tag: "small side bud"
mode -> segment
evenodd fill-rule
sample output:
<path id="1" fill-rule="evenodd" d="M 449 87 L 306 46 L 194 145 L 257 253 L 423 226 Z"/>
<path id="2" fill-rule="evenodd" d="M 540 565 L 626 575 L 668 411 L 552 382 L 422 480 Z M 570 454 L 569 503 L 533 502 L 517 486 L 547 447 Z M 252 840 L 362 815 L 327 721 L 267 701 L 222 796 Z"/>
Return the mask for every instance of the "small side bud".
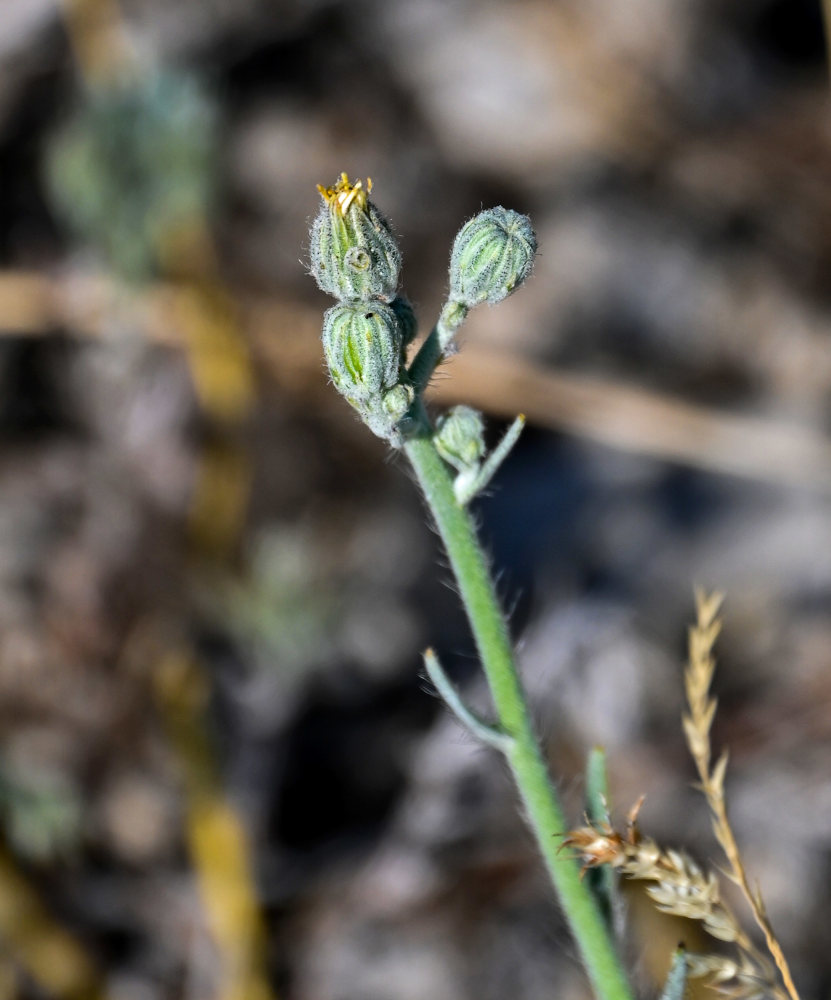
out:
<path id="1" fill-rule="evenodd" d="M 376 396 L 361 404 L 357 408 L 364 423 L 373 433 L 386 440 L 395 448 L 401 448 L 404 442 L 409 419 L 407 414 L 415 398 L 415 391 L 409 383 L 399 383 L 388 390 L 381 396 Z"/>
<path id="2" fill-rule="evenodd" d="M 356 407 L 397 384 L 399 374 L 401 351 L 401 332 L 398 319 L 390 307 L 376 301 L 369 305 L 365 303 L 350 303 L 337 305 L 325 312 L 322 336 L 325 356 L 333 382 L 338 390 Z"/>
<path id="3" fill-rule="evenodd" d="M 443 306 L 437 326 L 437 331 L 441 352 L 446 357 L 456 353 L 457 348 L 455 342 L 456 334 L 466 319 L 469 311 L 468 307 L 462 302 L 450 299 Z"/>
<path id="4" fill-rule="evenodd" d="M 413 387 L 405 383 L 400 383 L 387 391 L 383 396 L 382 405 L 384 411 L 392 422 L 398 423 L 406 414 L 415 399 L 415 393 Z"/>
<path id="5" fill-rule="evenodd" d="M 433 441 L 440 456 L 458 471 L 452 486 L 458 505 L 465 506 L 486 488 L 518 439 L 525 422 L 525 415 L 518 416 L 508 429 L 500 442 L 486 458 L 483 417 L 479 412 L 467 406 L 460 405 L 455 407 L 437 421 Z"/>
<path id="6" fill-rule="evenodd" d="M 340 300 L 353 301 L 366 301 L 377 298 L 389 303 L 395 298 L 401 266 L 401 253 L 387 221 L 368 198 L 371 180 L 365 189 L 360 179 L 351 185 L 345 172 L 331 188 L 317 187 L 324 201 L 313 223 L 310 248 L 311 271 L 321 289 Z"/>
<path id="7" fill-rule="evenodd" d="M 469 308 L 485 302 L 496 304 L 509 295 L 527 279 L 531 272 L 537 247 L 536 237 L 528 217 L 503 207 L 496 207 L 480 213 L 466 223 L 456 236 L 450 261 L 450 300 L 458 302 Z"/>
<path id="8" fill-rule="evenodd" d="M 436 449 L 444 460 L 460 472 L 477 469 L 485 453 L 484 426 L 482 415 L 473 408 L 463 405 L 454 406 L 447 414 L 438 418 L 434 438 Z"/>

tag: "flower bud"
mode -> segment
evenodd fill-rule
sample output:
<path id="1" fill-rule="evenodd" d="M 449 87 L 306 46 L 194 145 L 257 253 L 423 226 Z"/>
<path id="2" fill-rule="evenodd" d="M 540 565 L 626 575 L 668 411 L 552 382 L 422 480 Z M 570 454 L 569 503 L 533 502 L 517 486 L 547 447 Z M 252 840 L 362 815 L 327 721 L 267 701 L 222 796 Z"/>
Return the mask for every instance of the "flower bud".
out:
<path id="1" fill-rule="evenodd" d="M 506 297 L 527 279 L 531 271 L 537 246 L 535 233 L 527 216 L 500 206 L 482 212 L 467 222 L 456 236 L 450 261 L 450 299 L 460 302 L 469 308 L 484 302 L 495 304 Z"/>
<path id="2" fill-rule="evenodd" d="M 349 303 L 336 305 L 325 313 L 322 334 L 325 355 L 332 379 L 337 389 L 356 407 L 382 392 L 395 386 L 398 380 L 401 354 L 401 333 L 398 319 L 391 308 L 376 301 L 370 305 L 366 303 Z"/>
<path id="3" fill-rule="evenodd" d="M 450 356 L 456 352 L 457 348 L 455 342 L 456 334 L 466 319 L 469 311 L 468 306 L 462 302 L 450 299 L 443 306 L 437 326 L 437 331 L 441 350 L 445 357 Z"/>
<path id="4" fill-rule="evenodd" d="M 374 434 L 386 440 L 395 448 L 400 448 L 404 442 L 404 431 L 408 423 L 408 412 L 415 398 L 415 392 L 412 386 L 406 383 L 399 383 L 382 394 L 378 395 L 360 404 L 356 407 L 364 423 Z"/>
<path id="5" fill-rule="evenodd" d="M 390 389 L 383 395 L 382 408 L 392 422 L 399 422 L 406 414 L 415 399 L 415 393 L 411 384 L 399 383 Z"/>
<path id="6" fill-rule="evenodd" d="M 353 186 L 344 172 L 334 186 L 329 188 L 318 187 L 324 202 L 315 218 L 311 234 L 311 271 L 321 289 L 340 300 L 365 301 L 376 298 L 389 302 L 395 298 L 401 265 L 401 252 L 387 222 L 367 196 L 372 184 L 368 178 L 366 190 L 359 179 Z"/>
<path id="7" fill-rule="evenodd" d="M 482 416 L 476 409 L 463 405 L 457 405 L 437 420 L 434 444 L 441 457 L 460 472 L 477 468 L 485 453 L 484 432 L 484 424 Z"/>

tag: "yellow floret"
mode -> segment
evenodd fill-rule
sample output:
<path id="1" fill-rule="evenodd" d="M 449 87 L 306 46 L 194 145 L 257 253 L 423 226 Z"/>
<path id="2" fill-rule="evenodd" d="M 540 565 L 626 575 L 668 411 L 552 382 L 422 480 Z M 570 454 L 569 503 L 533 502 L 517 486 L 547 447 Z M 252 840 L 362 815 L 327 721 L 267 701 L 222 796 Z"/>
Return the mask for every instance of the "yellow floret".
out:
<path id="1" fill-rule="evenodd" d="M 363 210 L 367 209 L 368 195 L 372 188 L 371 178 L 367 178 L 366 189 L 359 178 L 354 184 L 351 184 L 346 173 L 342 172 L 340 177 L 333 187 L 325 187 L 317 184 L 317 189 L 326 202 L 342 215 L 346 215 L 351 205 L 355 203 Z"/>

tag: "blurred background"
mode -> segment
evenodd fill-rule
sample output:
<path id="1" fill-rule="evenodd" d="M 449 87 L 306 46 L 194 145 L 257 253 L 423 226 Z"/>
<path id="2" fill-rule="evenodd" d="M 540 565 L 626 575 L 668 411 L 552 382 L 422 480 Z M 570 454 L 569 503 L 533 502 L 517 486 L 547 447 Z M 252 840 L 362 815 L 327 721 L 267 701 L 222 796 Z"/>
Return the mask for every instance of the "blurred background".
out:
<path id="1" fill-rule="evenodd" d="M 434 406 L 466 401 L 486 411 L 493 436 L 520 410 L 530 424 L 477 514 L 500 576 L 539 730 L 574 822 L 581 823 L 583 759 L 594 743 L 606 745 L 617 816 L 644 792 L 643 831 L 719 863 L 680 730 L 681 677 L 694 583 L 727 591 L 715 743 L 731 747 L 728 791 L 736 830 L 805 997 L 831 997 L 827 894 L 831 876 L 831 283 L 831 111 L 821 8 L 817 0 L 398 0 L 2 0 L 0 33 L 0 998 L 259 1000 L 582 1000 L 590 995 L 500 761 L 458 729 L 420 674 L 420 650 L 433 643 L 468 698 L 488 712 L 469 635 L 405 463 L 366 431 L 325 380 L 318 336 L 327 300 L 305 271 L 309 226 L 320 202 L 314 184 L 371 175 L 375 200 L 402 238 L 405 288 L 427 333 L 444 298 L 449 247 L 460 224 L 481 208 L 501 204 L 531 214 L 541 243 L 535 276 L 518 295 L 469 319 L 462 351 L 435 381 Z M 631 895 L 629 958 L 642 995 L 656 995 L 676 941 L 707 948 L 695 930 L 658 917 Z"/>

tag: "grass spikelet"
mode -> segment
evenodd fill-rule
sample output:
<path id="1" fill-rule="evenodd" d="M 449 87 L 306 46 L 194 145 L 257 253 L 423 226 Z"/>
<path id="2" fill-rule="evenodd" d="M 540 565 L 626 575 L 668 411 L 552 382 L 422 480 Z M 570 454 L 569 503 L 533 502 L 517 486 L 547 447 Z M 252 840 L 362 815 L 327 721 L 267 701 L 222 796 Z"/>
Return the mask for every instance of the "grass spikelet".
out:
<path id="1" fill-rule="evenodd" d="M 575 848 L 583 858 L 584 871 L 607 864 L 628 878 L 655 883 L 645 890 L 661 912 L 699 922 L 708 934 L 718 940 L 734 944 L 740 951 L 736 960 L 720 955 L 687 955 L 689 977 L 707 977 L 710 985 L 726 996 L 750 1000 L 768 996 L 786 1000 L 787 996 L 776 981 L 773 967 L 758 951 L 721 895 L 720 883 L 714 872 L 706 872 L 683 850 L 663 849 L 652 839 L 641 835 L 632 816 L 625 834 L 618 833 L 608 824 L 587 825 L 571 832 L 562 845 Z"/>
<path id="2" fill-rule="evenodd" d="M 684 678 L 687 707 L 682 719 L 684 733 L 700 779 L 700 786 L 711 812 L 713 831 L 730 865 L 726 875 L 740 887 L 765 938 L 766 945 L 785 987 L 779 983 L 774 966 L 752 941 L 722 897 L 720 883 L 714 871 L 705 872 L 684 850 L 665 849 L 638 831 L 637 818 L 642 798 L 630 812 L 625 833 L 619 833 L 607 822 L 593 822 L 570 832 L 561 845 L 575 848 L 583 858 L 584 872 L 606 864 L 626 877 L 653 883 L 645 890 L 660 911 L 699 922 L 712 938 L 735 945 L 737 958 L 717 954 L 685 955 L 689 977 L 706 977 L 708 984 L 723 995 L 742 1000 L 762 1000 L 765 996 L 783 1000 L 800 1000 L 784 955 L 767 916 L 760 892 L 751 889 L 736 839 L 728 819 L 724 784 L 729 756 L 725 750 L 712 765 L 711 729 L 718 703 L 710 691 L 716 663 L 712 649 L 721 630 L 720 610 L 723 595 L 696 592 L 697 621 L 689 631 L 689 657 Z"/>
<path id="3" fill-rule="evenodd" d="M 714 645 L 721 628 L 719 613 L 723 599 L 720 593 L 707 594 L 696 591 L 697 622 L 689 631 L 689 657 L 684 679 L 689 712 L 683 716 L 684 733 L 699 776 L 701 787 L 711 812 L 713 831 L 729 863 L 730 876 L 741 889 L 764 936 L 767 947 L 778 969 L 790 1000 L 800 1000 L 786 959 L 768 918 L 760 892 L 751 888 L 736 839 L 728 818 L 724 785 L 728 756 L 726 751 L 722 753 L 715 765 L 711 768 L 710 730 L 718 702 L 709 692 L 715 668 Z"/>

